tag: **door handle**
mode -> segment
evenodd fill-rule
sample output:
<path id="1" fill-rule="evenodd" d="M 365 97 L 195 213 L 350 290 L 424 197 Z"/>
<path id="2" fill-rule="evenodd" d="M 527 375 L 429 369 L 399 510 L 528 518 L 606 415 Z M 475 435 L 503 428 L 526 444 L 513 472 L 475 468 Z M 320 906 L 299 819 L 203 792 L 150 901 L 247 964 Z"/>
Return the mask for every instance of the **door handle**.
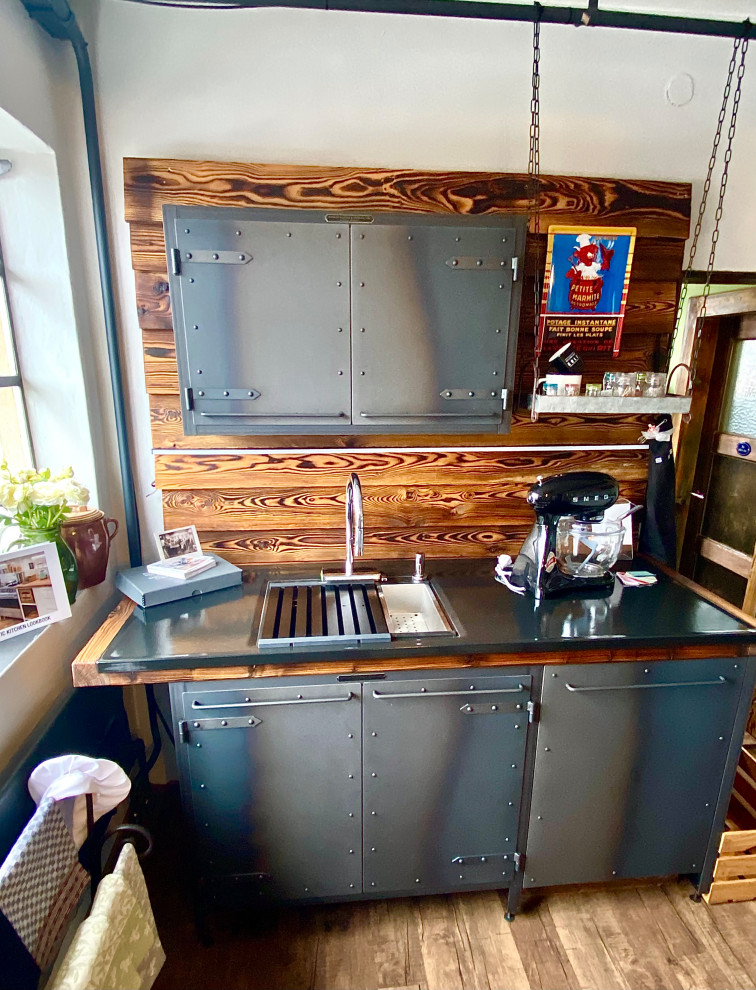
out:
<path id="1" fill-rule="evenodd" d="M 705 495 L 704 493 L 692 491 L 689 494 L 690 496 L 700 500 L 704 500 L 706 496 Z"/>
<path id="2" fill-rule="evenodd" d="M 279 414 L 243 412 L 211 412 L 201 411 L 199 416 L 210 418 L 235 418 L 284 420 L 288 419 L 323 420 L 327 421 L 336 420 L 338 421 L 346 418 L 346 413 L 316 415 L 312 414 L 303 414 L 283 413 Z"/>
<path id="3" fill-rule="evenodd" d="M 253 702 L 206 704 L 194 699 L 191 706 L 193 710 L 245 708 L 254 708 L 266 706 L 348 702 L 355 696 L 350 691 L 346 696 L 330 697 L 285 699 Z"/>
<path id="4" fill-rule="evenodd" d="M 520 684 L 515 688 L 487 689 L 481 690 L 449 691 L 429 692 L 425 691 L 401 693 L 382 693 L 374 690 L 371 695 L 377 700 L 391 700 L 396 699 L 419 698 L 456 697 L 460 696 L 471 698 L 483 695 L 500 694 L 521 693 L 527 689 L 524 685 Z"/>
<path id="5" fill-rule="evenodd" d="M 721 675 L 718 679 L 709 681 L 675 682 L 648 684 L 610 685 L 584 686 L 578 686 L 568 683 L 564 687 L 571 692 L 620 691 L 624 690 L 649 689 L 723 686 L 729 681 Z"/>
<path id="6" fill-rule="evenodd" d="M 366 418 L 392 420 L 419 420 L 431 418 L 446 418 L 479 420 L 483 421 L 498 420 L 501 418 L 499 414 L 484 414 L 449 412 L 433 412 L 406 414 L 397 414 L 373 413 L 361 411 L 359 417 Z"/>

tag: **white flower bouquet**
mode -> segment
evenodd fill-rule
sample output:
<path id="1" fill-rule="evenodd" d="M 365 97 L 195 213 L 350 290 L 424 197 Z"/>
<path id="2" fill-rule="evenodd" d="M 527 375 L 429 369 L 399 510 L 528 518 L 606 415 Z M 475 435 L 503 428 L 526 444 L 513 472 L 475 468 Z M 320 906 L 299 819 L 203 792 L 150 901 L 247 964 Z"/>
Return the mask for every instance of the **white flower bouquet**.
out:
<path id="1" fill-rule="evenodd" d="M 74 505 L 86 505 L 89 498 L 89 491 L 73 479 L 73 469 L 69 467 L 54 475 L 49 468 L 38 471 L 27 469 L 12 474 L 5 461 L 0 466 L 0 516 L 5 525 L 15 524 L 23 529 L 51 530 L 59 526 Z"/>

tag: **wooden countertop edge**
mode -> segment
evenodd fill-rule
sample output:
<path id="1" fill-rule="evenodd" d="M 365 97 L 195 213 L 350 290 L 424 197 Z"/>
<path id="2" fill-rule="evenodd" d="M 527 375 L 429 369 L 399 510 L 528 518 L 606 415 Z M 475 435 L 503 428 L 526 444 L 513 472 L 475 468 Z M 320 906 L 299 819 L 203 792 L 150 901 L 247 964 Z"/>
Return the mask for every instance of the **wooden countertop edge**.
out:
<path id="1" fill-rule="evenodd" d="M 430 657 L 383 657 L 370 660 L 326 660 L 273 664 L 215 666 L 122 672 L 102 672 L 97 670 L 97 662 L 133 612 L 136 604 L 124 596 L 71 664 L 74 687 L 121 686 L 189 681 L 218 680 L 283 676 L 304 676 L 318 674 L 341 674 L 386 672 L 405 669 L 498 667 L 528 664 L 545 664 L 645 661 L 683 659 L 707 659 L 715 652 L 718 657 L 744 656 L 752 648 L 739 644 L 719 644 L 714 652 L 709 644 L 645 648 L 564 650 L 454 655 L 441 655 Z"/>

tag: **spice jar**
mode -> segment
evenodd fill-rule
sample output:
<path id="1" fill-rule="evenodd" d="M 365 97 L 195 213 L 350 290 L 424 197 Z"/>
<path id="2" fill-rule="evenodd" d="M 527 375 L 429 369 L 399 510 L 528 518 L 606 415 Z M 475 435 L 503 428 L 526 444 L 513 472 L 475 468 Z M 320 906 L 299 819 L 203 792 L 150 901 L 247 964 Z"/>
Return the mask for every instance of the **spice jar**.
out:
<path id="1" fill-rule="evenodd" d="M 598 397 L 601 395 L 602 387 L 600 384 L 586 384 L 585 389 L 585 393 L 586 397 Z"/>

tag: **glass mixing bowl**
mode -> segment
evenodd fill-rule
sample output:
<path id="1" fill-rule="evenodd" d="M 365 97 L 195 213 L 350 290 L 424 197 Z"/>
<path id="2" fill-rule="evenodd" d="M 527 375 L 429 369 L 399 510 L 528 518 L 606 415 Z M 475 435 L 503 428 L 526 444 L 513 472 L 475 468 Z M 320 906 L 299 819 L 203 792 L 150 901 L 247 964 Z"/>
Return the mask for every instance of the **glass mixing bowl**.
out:
<path id="1" fill-rule="evenodd" d="M 591 578 L 602 577 L 617 560 L 621 549 L 623 536 L 623 527 L 621 523 L 609 520 L 603 520 L 584 522 L 572 516 L 564 516 L 558 521 L 556 539 L 557 564 L 561 571 L 569 576 Z"/>

